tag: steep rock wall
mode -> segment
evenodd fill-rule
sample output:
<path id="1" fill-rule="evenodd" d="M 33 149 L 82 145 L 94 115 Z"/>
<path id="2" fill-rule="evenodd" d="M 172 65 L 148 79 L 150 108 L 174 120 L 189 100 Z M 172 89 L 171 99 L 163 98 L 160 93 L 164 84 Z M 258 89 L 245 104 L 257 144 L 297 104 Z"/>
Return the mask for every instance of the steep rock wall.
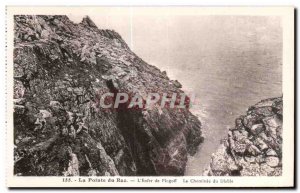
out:
<path id="1" fill-rule="evenodd" d="M 106 92 L 123 92 L 145 96 L 150 92 L 183 93 L 180 89 L 181 85 L 176 81 L 172 81 L 157 68 L 146 63 L 132 52 L 118 33 L 110 30 L 100 30 L 87 16 L 80 24 L 75 24 L 65 16 L 49 16 L 43 15 L 31 16 L 19 15 L 14 18 L 15 22 L 14 37 L 14 111 L 15 175 L 40 176 L 63 175 L 67 176 L 82 175 L 183 175 L 188 153 L 193 154 L 201 141 L 201 122 L 186 109 L 175 109 L 155 107 L 151 109 L 137 109 L 129 111 L 121 109 L 102 109 L 99 105 L 99 96 Z"/>

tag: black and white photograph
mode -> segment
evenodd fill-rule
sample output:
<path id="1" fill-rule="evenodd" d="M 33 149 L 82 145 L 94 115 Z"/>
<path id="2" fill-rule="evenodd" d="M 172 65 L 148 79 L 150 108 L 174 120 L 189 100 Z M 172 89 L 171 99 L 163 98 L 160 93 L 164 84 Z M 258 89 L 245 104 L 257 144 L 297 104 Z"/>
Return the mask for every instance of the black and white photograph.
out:
<path id="1" fill-rule="evenodd" d="M 244 186 L 261 187 L 293 185 L 294 132 L 293 39 L 293 8 L 234 8 L 160 7 L 47 7 L 34 7 L 30 8 L 8 7 L 8 72 L 12 75 L 8 80 L 7 108 L 10 151 L 7 158 L 12 160 L 9 172 L 12 186 L 20 187 L 25 181 L 32 186 L 52 187 L 59 186 L 105 186 L 200 187 Z"/>

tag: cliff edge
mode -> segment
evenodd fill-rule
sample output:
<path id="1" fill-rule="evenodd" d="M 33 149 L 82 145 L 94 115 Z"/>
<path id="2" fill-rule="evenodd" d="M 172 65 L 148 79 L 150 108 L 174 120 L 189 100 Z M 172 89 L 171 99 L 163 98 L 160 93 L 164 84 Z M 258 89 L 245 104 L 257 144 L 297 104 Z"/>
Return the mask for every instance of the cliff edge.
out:
<path id="1" fill-rule="evenodd" d="M 113 93 L 122 92 L 132 94 L 138 94 L 143 97 L 152 92 L 163 93 L 182 93 L 181 86 L 177 81 L 170 80 L 165 73 L 153 66 L 148 64 L 133 53 L 118 33 L 112 30 L 106 30 L 98 29 L 94 22 L 88 17 L 84 18 L 81 23 L 76 24 L 69 20 L 67 16 L 27 15 L 16 15 L 14 19 L 14 152 L 14 174 L 22 176 L 64 176 L 141 175 L 183 175 L 188 153 L 193 154 L 201 141 L 201 124 L 197 118 L 189 112 L 188 108 L 181 109 L 163 108 L 156 106 L 150 108 L 126 110 L 122 106 L 117 109 L 103 109 L 99 104 L 99 98 L 101 94 L 109 92 Z"/>
<path id="2" fill-rule="evenodd" d="M 236 119 L 236 125 L 228 133 L 228 137 L 215 154 L 213 154 L 211 160 L 209 168 L 204 173 L 204 175 L 213 176 L 278 176 L 282 175 L 282 119 L 283 109 L 282 97 L 277 98 L 267 99 L 252 106 L 248 109 L 247 114 Z"/>

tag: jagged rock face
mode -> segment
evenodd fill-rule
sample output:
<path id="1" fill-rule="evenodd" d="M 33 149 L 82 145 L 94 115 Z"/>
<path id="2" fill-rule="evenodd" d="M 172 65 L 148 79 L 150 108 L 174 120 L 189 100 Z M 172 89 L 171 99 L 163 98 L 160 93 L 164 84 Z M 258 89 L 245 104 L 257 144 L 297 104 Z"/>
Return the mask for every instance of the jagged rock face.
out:
<path id="1" fill-rule="evenodd" d="M 121 109 L 102 109 L 99 105 L 99 96 L 106 92 L 115 92 L 138 93 L 143 96 L 150 92 L 182 93 L 176 81 L 172 81 L 157 68 L 146 63 L 132 52 L 117 32 L 109 30 L 101 30 L 87 17 L 79 24 L 74 24 L 65 16 L 28 16 L 20 15 L 15 17 L 14 42 L 14 128 L 15 150 L 15 175 L 37 175 L 41 176 L 62 175 L 70 176 L 79 175 L 183 175 L 188 153 L 193 154 L 201 141 L 201 125 L 198 119 L 186 109 L 169 109 L 156 106 L 151 109 L 136 109 L 130 111 Z"/>
<path id="2" fill-rule="evenodd" d="M 225 142 L 211 158 L 210 167 L 205 171 L 205 175 L 214 176 L 277 176 L 282 175 L 282 110 L 283 106 L 282 101 L 282 97 L 276 98 L 264 100 L 249 108 L 247 112 L 247 115 L 239 117 L 236 121 L 235 127 L 228 132 L 228 137 Z"/>

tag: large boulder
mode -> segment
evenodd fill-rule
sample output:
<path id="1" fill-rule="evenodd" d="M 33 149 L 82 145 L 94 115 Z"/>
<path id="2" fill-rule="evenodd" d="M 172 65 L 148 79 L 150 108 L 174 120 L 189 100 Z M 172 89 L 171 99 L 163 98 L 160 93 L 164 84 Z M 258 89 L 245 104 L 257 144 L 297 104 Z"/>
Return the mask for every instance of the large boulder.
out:
<path id="1" fill-rule="evenodd" d="M 209 168 L 205 171 L 204 175 L 215 176 L 232 176 L 236 175 L 241 176 L 275 176 L 282 175 L 282 101 L 282 97 L 277 98 L 266 99 L 249 108 L 246 115 L 241 117 L 236 120 L 236 126 L 229 131 L 228 136 L 224 143 L 217 152 L 212 156 Z"/>

